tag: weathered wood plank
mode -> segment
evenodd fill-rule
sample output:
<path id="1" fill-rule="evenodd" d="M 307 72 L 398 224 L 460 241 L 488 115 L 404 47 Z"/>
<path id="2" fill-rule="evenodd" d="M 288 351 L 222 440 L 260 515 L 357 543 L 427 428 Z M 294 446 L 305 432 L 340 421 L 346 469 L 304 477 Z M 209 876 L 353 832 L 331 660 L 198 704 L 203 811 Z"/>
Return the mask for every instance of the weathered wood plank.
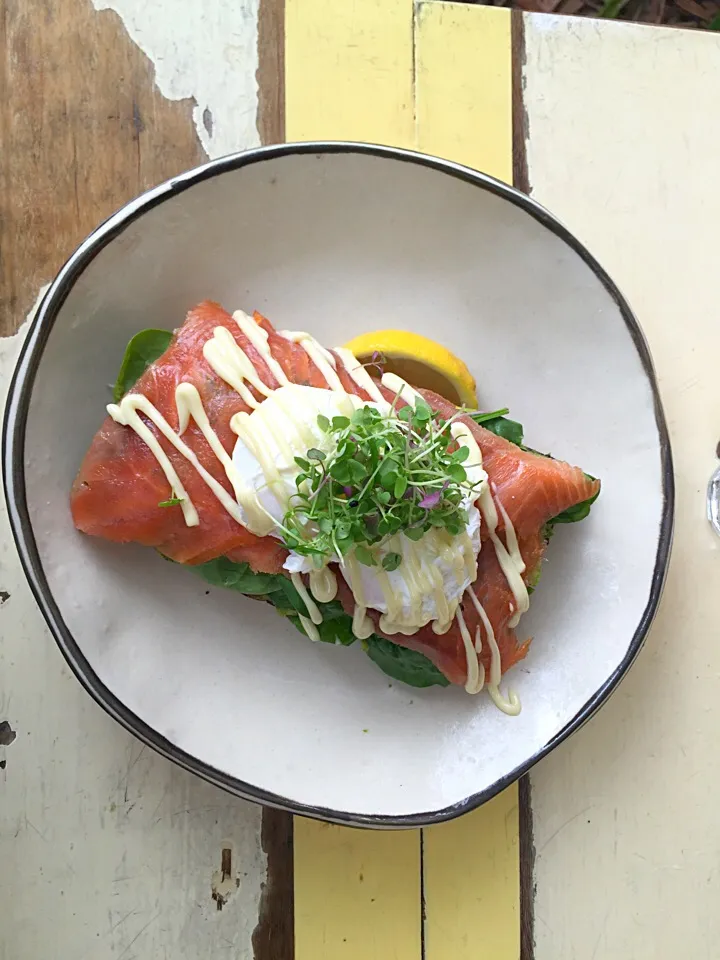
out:
<path id="1" fill-rule="evenodd" d="M 0 900 L 6 907 L 0 927 L 0 957 L 50 960 L 131 958 L 250 960 L 267 861 L 270 867 L 261 925 L 255 933 L 257 958 L 287 959 L 274 945 L 293 939 L 285 915 L 281 863 L 291 878 L 291 857 L 268 823 L 260 846 L 261 811 L 204 783 L 143 747 L 99 709 L 70 674 L 31 597 L 15 555 L 3 506 L 0 510 L 0 537 L 6 548 L 0 562 Z M 13 333 L 43 282 L 49 279 L 83 236 L 107 215 L 142 190 L 206 159 L 195 132 L 192 101 L 172 102 L 160 95 L 154 82 L 155 67 L 129 38 L 116 13 L 96 13 L 87 0 L 49 0 L 31 5 L 9 0 L 0 12 L 0 134 L 3 140 L 0 167 L 0 333 Z M 6 388 L 22 334 L 0 341 L 0 384 Z M 174 4 L 175 37 L 192 30 L 191 1 Z M 205 27 L 204 39 L 223 36 Z"/>
<path id="2" fill-rule="evenodd" d="M 46 0 L 42 3 L 24 3 L 19 0 L 4 0 L 0 22 L 0 90 L 0 134 L 2 141 L 0 179 L 0 335 L 12 334 L 33 302 L 40 284 L 49 280 L 81 239 L 119 206 L 148 187 L 204 160 L 191 120 L 191 102 L 170 102 L 160 95 L 153 82 L 153 65 L 128 38 L 116 14 L 95 12 L 88 0 Z"/>
<path id="3" fill-rule="evenodd" d="M 600 714 L 532 772 L 536 848 L 536 952 L 538 959 L 716 957 L 720 935 L 720 914 L 717 909 L 719 824 L 717 812 L 720 647 L 717 641 L 717 586 L 720 581 L 720 544 L 705 519 L 704 488 L 715 465 L 720 423 L 720 316 L 717 293 L 716 241 L 720 202 L 716 184 L 720 136 L 716 120 L 720 106 L 720 37 L 712 34 L 530 15 L 526 20 L 525 102 L 529 121 L 528 166 L 533 195 L 558 215 L 590 248 L 624 291 L 644 328 L 655 362 L 673 444 L 676 490 L 676 527 L 671 566 L 658 618 L 634 667 Z M 632 429 L 633 410 L 627 410 L 627 429 Z"/>

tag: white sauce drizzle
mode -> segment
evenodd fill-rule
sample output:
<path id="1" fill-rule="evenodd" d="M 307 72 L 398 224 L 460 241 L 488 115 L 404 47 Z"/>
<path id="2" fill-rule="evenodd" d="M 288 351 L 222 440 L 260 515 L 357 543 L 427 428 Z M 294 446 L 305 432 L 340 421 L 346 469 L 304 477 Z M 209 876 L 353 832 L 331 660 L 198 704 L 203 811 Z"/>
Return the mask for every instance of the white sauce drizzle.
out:
<path id="1" fill-rule="evenodd" d="M 390 406 L 375 382 L 364 367 L 347 348 L 336 347 L 334 352 L 340 359 L 346 371 L 358 386 L 366 392 L 378 405 L 381 411 L 387 411 Z"/>
<path id="2" fill-rule="evenodd" d="M 508 715 L 517 716 L 521 711 L 521 704 L 517 694 L 509 689 L 507 701 L 502 695 L 499 689 L 499 685 L 501 677 L 501 659 L 499 650 L 492 625 L 483 606 L 472 589 L 466 590 L 478 614 L 485 629 L 491 655 L 490 668 L 490 678 L 487 685 L 488 693 L 497 707 Z M 479 626 L 476 631 L 475 651 L 478 655 L 482 649 L 482 643 Z"/>
<path id="3" fill-rule="evenodd" d="M 330 389 L 337 392 L 346 393 L 337 374 L 335 360 L 332 354 L 307 333 L 301 332 L 280 331 L 279 335 L 292 342 L 300 344 L 325 379 Z"/>
<path id="4" fill-rule="evenodd" d="M 483 689 L 485 677 L 484 674 L 484 666 L 479 662 L 474 643 L 471 637 L 463 616 L 462 611 L 459 607 L 456 616 L 466 653 L 467 671 L 467 678 L 465 686 L 466 693 L 477 694 Z"/>
<path id="5" fill-rule="evenodd" d="M 308 618 L 300 614 L 298 614 L 299 619 L 309 639 L 314 642 L 318 642 L 320 639 L 320 634 L 315 624 Z"/>
<path id="6" fill-rule="evenodd" d="M 262 536 L 274 529 L 275 521 L 260 503 L 254 490 L 248 489 L 209 422 L 198 391 L 191 383 L 180 383 L 175 394 L 179 427 L 177 434 L 150 401 L 141 394 L 129 393 L 117 404 L 107 405 L 108 414 L 117 422 L 134 430 L 155 456 L 181 506 L 186 526 L 198 526 L 199 515 L 169 458 L 157 438 L 138 414 L 142 413 L 172 445 L 192 465 L 228 513 L 242 526 Z M 287 429 L 278 429 L 283 419 L 291 424 L 305 449 L 313 439 L 300 412 L 308 407 L 298 392 L 297 403 L 279 401 L 273 406 L 258 402 L 246 383 L 267 399 L 277 392 L 260 378 L 254 365 L 227 328 L 218 326 L 203 347 L 203 356 L 216 374 L 235 390 L 254 415 L 241 412 L 232 417 L 231 427 L 257 458 L 269 487 L 283 482 L 267 437 L 272 436 L 280 450 L 290 459 L 296 454 Z M 445 633 L 456 618 L 465 647 L 467 663 L 467 692 L 478 693 L 485 685 L 485 670 L 478 658 L 482 643 L 479 626 L 473 643 L 458 602 L 452 612 L 436 562 L 418 556 L 421 543 L 454 565 L 456 578 L 471 571 L 476 577 L 476 562 L 467 532 L 443 545 L 429 541 L 441 537 L 439 531 L 431 531 L 420 541 L 402 550 L 404 571 L 417 607 L 421 610 L 423 597 L 432 594 L 437 615 L 432 627 L 437 634 Z M 513 526 L 500 500 L 496 501 L 504 522 L 507 546 L 497 537 L 498 513 L 482 465 L 482 453 L 468 428 L 454 421 L 450 428 L 454 438 L 471 451 L 465 463 L 469 484 L 480 484 L 479 505 L 500 565 L 517 604 L 512 627 L 528 608 L 528 592 L 521 575 L 525 569 Z M 310 592 L 321 602 L 330 602 L 337 594 L 337 581 L 334 573 L 327 568 L 309 574 L 310 593 L 298 573 L 290 576 L 310 615 L 299 619 L 311 640 L 320 640 L 317 628 L 323 617 Z M 333 391 L 347 396 L 349 413 L 363 402 L 347 394 L 337 373 L 336 357 L 307 333 L 284 331 L 279 335 L 301 345 Z M 420 628 L 415 611 L 405 611 L 385 571 L 378 567 L 378 577 L 388 610 L 379 620 L 382 631 L 410 635 Z M 501 667 L 499 650 L 489 618 L 472 590 L 468 590 L 486 631 L 492 658 L 487 692 L 502 712 L 514 715 L 520 712 L 520 701 L 512 691 L 507 702 L 499 691 Z M 235 494 L 234 500 L 201 464 L 195 454 L 181 439 L 192 418 L 222 465 Z M 281 386 L 293 386 L 270 350 L 268 333 L 252 318 L 238 310 L 232 316 Z M 375 631 L 369 616 L 357 560 L 351 554 L 342 561 L 355 599 L 353 633 L 362 640 Z M 338 347 L 335 352 L 350 377 L 385 411 L 390 406 L 371 377 L 350 351 Z M 395 374 L 385 373 L 381 383 L 410 405 L 422 397 L 417 391 Z"/>
<path id="7" fill-rule="evenodd" d="M 319 570 L 312 570 L 309 575 L 309 579 L 310 591 L 317 600 L 321 602 L 329 602 L 333 600 L 337 594 L 337 579 L 333 571 L 326 567 Z"/>
<path id="8" fill-rule="evenodd" d="M 381 379 L 381 384 L 397 395 L 408 404 L 414 405 L 418 400 L 422 400 L 421 395 L 401 378 L 395 374 L 391 373 L 385 373 Z"/>
<path id="9" fill-rule="evenodd" d="M 291 580 L 298 593 L 305 604 L 308 611 L 309 617 L 313 624 L 318 625 L 324 620 L 319 609 L 309 594 L 303 582 L 301 575 L 294 572 L 291 576 Z"/>
<path id="10" fill-rule="evenodd" d="M 242 524 L 242 513 L 239 505 L 202 465 L 195 454 L 172 429 L 162 415 L 144 395 L 131 393 L 125 396 L 119 404 L 108 404 L 107 411 L 112 419 L 123 425 L 131 427 L 146 444 L 158 461 L 175 496 L 182 500 L 180 504 L 187 526 L 197 526 L 199 522 L 198 514 L 172 463 L 155 436 L 139 415 L 138 411 L 142 412 L 178 451 L 194 467 L 222 505 L 237 522 Z M 198 426 L 217 456 L 221 449 L 225 458 L 221 461 L 238 496 L 242 497 L 246 493 L 229 457 L 208 422 L 197 389 L 192 384 L 179 384 L 176 390 L 176 402 L 179 422 L 187 424 L 187 418 L 191 413 L 194 419 L 199 407 L 202 412 Z"/>

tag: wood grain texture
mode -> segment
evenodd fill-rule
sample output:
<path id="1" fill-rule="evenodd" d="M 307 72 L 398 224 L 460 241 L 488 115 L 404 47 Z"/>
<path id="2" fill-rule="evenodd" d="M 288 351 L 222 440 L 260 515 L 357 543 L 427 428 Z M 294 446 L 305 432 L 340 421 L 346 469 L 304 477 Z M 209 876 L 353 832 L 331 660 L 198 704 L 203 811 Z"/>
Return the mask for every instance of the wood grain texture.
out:
<path id="1" fill-rule="evenodd" d="M 40 284 L 48 281 L 82 238 L 115 209 L 145 189 L 205 159 L 190 121 L 192 103 L 167 101 L 155 90 L 152 65 L 128 38 L 115 13 L 96 14 L 88 0 L 45 0 L 41 3 L 4 0 L 0 8 L 0 143 L 0 335 L 13 333 L 34 300 Z"/>
<path id="2" fill-rule="evenodd" d="M 531 781 L 529 775 L 525 775 L 518 783 L 519 823 L 519 868 L 520 890 L 520 960 L 534 960 L 534 921 L 535 881 L 535 850 L 533 822 Z"/>
<path id="3" fill-rule="evenodd" d="M 257 125 L 262 145 L 285 142 L 285 0 L 260 0 L 258 19 L 258 69 L 257 73 L 258 93 L 258 108 Z"/>
<path id="4" fill-rule="evenodd" d="M 0 562 L 0 721 L 8 724 L 0 751 L 0 904 L 0 958 L 117 960 L 123 958 L 250 960 L 266 860 L 273 866 L 264 923 L 256 934 L 259 949 L 282 942 L 283 919 L 272 912 L 272 891 L 277 885 L 277 841 L 260 845 L 260 810 L 214 788 L 145 748 L 100 710 L 70 674 L 33 601 L 11 544 L 4 503 L 0 503 L 0 538 L 6 547 Z M 204 160 L 191 118 L 192 102 L 168 102 L 155 90 L 153 66 L 130 40 L 115 13 L 95 13 L 87 0 L 50 0 L 29 4 L 8 0 L 0 5 L 0 334 L 15 331 L 44 280 L 49 280 L 78 242 L 107 215 L 142 190 Z M 5 391 L 25 328 L 17 336 L 0 339 L 0 393 Z"/>
<path id="5" fill-rule="evenodd" d="M 531 193 L 528 173 L 526 144 L 528 136 L 528 123 L 527 112 L 524 102 L 524 69 L 526 61 L 524 23 L 522 11 L 515 8 L 511 14 L 511 69 L 512 91 L 512 161 L 513 165 L 512 182 L 515 187 L 527 194 Z"/>
<path id="6" fill-rule="evenodd" d="M 655 624 L 632 670 L 597 716 L 532 771 L 537 886 L 535 935 L 537 960 L 694 958 L 712 960 L 718 956 L 720 917 L 718 910 L 720 823 L 717 812 L 720 654 L 717 593 L 720 580 L 720 543 L 705 519 L 705 487 L 715 465 L 720 423 L 720 311 L 717 294 L 716 245 L 720 195 L 715 187 L 720 138 L 715 118 L 720 106 L 720 35 L 530 15 L 526 20 L 525 101 L 529 116 L 528 165 L 533 194 L 587 244 L 627 296 L 647 336 L 657 371 L 673 446 L 676 489 L 675 539 L 666 588 Z"/>
<path id="7" fill-rule="evenodd" d="M 262 813 L 262 848 L 267 858 L 267 875 L 263 883 L 258 922 L 252 937 L 254 960 L 294 960 L 294 928 L 293 817 L 285 812 L 266 807 Z"/>
<path id="8" fill-rule="evenodd" d="M 291 814 L 267 807 L 262 811 L 262 846 L 267 858 L 267 875 L 263 887 L 258 924 L 253 935 L 254 960 L 294 960 L 295 953 L 294 870 L 294 819 Z M 258 104 L 257 127 L 263 145 L 285 142 L 285 0 L 260 0 L 258 19 Z"/>

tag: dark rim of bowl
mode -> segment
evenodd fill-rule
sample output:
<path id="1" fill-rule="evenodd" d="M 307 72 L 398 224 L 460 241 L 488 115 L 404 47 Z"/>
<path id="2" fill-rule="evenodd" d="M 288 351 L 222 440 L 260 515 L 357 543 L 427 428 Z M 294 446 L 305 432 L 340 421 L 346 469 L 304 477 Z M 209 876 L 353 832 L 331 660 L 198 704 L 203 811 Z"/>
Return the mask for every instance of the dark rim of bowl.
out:
<path id="1" fill-rule="evenodd" d="M 360 826 L 382 828 L 418 827 L 448 820 L 482 805 L 528 771 L 533 765 L 582 726 L 609 697 L 637 657 L 656 612 L 666 576 L 673 531 L 674 482 L 670 442 L 650 352 L 640 325 L 616 285 L 583 245 L 557 219 L 531 198 L 494 178 L 458 164 L 430 156 L 379 145 L 332 141 L 274 145 L 227 156 L 186 172 L 150 190 L 125 205 L 90 234 L 65 263 L 42 300 L 23 345 L 10 386 L 3 426 L 3 457 L 4 485 L 11 525 L 24 571 L 42 612 L 68 664 L 90 695 L 114 718 L 139 739 L 179 765 L 242 798 L 314 818 Z M 176 747 L 132 712 L 99 680 L 67 627 L 49 587 L 35 541 L 27 505 L 24 468 L 26 422 L 35 376 L 53 324 L 73 285 L 94 257 L 133 221 L 157 205 L 202 181 L 264 160 L 297 155 L 351 153 L 420 165 L 466 182 L 497 195 L 525 211 L 561 239 L 588 265 L 618 306 L 640 358 L 653 394 L 662 468 L 663 507 L 655 564 L 647 604 L 622 661 L 572 719 L 536 753 L 485 789 L 443 809 L 404 815 L 372 815 L 342 811 L 300 803 L 232 777 Z"/>

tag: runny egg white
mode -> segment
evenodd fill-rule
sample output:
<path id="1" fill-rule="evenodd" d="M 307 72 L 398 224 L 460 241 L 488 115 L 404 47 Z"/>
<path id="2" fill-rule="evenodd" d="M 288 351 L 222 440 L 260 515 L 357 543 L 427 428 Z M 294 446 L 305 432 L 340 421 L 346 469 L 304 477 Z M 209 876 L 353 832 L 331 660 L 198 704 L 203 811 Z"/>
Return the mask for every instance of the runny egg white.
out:
<path id="1" fill-rule="evenodd" d="M 333 448 L 332 439 L 318 426 L 317 417 L 350 416 L 355 408 L 367 405 L 378 408 L 378 404 L 350 395 L 325 389 L 293 385 L 278 388 L 249 415 L 253 429 L 241 431 L 232 454 L 233 464 L 243 483 L 253 490 L 262 509 L 280 524 L 287 510 L 289 498 L 296 492 L 296 479 L 301 469 L 293 458 L 304 458 L 308 450 L 313 447 L 329 454 Z M 354 568 L 362 583 L 353 584 L 350 572 L 342 563 L 339 569 L 355 594 L 361 589 L 363 605 L 383 613 L 389 612 L 386 595 L 381 585 L 381 576 L 389 584 L 395 601 L 401 600 L 400 619 L 407 621 L 410 617 L 418 628 L 441 617 L 433 591 L 423 593 L 421 605 L 407 578 L 407 557 L 411 552 L 419 566 L 432 565 L 441 575 L 445 598 L 451 606 L 457 604 L 475 576 L 475 563 L 472 572 L 439 549 L 437 537 L 427 535 L 419 541 L 413 541 L 398 533 L 388 545 L 381 548 L 381 555 L 389 550 L 400 553 L 404 559 L 396 570 L 379 574 L 376 568 L 355 564 Z M 468 514 L 467 531 L 475 558 L 480 549 L 480 514 L 474 503 L 480 493 L 477 487 L 468 493 L 463 503 Z M 309 573 L 313 568 L 311 559 L 291 552 L 285 563 L 288 573 Z M 487 479 L 481 465 L 465 462 L 469 483 L 476 484 Z M 241 433 L 262 439 L 254 442 L 244 440 Z M 280 531 L 276 528 L 270 534 L 281 539 Z M 462 425 L 458 423 L 452 432 L 457 436 Z M 456 538 L 461 553 L 460 538 Z"/>

